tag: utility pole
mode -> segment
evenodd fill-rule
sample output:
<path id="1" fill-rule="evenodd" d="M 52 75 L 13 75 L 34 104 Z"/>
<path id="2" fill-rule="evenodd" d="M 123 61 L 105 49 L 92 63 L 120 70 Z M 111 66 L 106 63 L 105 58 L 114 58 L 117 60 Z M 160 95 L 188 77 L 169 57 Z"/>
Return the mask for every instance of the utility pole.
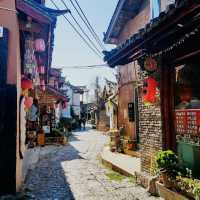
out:
<path id="1" fill-rule="evenodd" d="M 96 101 L 97 109 L 96 118 L 95 116 L 96 120 L 95 119 L 96 123 L 98 123 L 99 117 L 99 88 L 100 90 L 99 83 L 99 78 L 97 75 L 95 83 L 95 91 Z"/>

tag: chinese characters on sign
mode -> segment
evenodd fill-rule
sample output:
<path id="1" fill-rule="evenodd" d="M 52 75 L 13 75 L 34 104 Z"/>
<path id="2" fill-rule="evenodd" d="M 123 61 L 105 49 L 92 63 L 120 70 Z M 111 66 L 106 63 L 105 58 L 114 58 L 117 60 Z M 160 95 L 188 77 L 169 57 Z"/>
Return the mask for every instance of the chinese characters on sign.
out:
<path id="1" fill-rule="evenodd" d="M 200 133 L 200 110 L 194 109 L 196 110 L 192 110 L 188 109 L 189 110 L 177 110 L 175 111 L 176 129 L 177 134 L 188 134 L 195 135 Z"/>

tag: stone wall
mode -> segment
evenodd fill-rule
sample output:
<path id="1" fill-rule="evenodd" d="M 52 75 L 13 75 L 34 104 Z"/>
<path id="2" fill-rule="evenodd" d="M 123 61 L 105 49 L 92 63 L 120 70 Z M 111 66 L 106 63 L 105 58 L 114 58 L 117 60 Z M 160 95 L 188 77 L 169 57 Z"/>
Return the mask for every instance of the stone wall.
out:
<path id="1" fill-rule="evenodd" d="M 153 106 L 145 107 L 141 99 L 140 97 L 139 115 L 140 115 L 139 127 L 140 133 L 140 144 L 142 155 L 141 153 L 142 171 L 150 172 L 151 165 L 151 161 L 153 157 L 157 151 L 162 149 L 162 134 L 161 115 L 160 106 Z"/>
<path id="2" fill-rule="evenodd" d="M 158 101 L 155 105 L 145 106 L 143 101 L 142 98 L 142 86 L 140 86 L 139 89 L 139 98 L 138 102 L 139 118 L 139 127 L 140 141 L 141 161 L 142 171 L 144 171 L 150 173 L 151 171 L 152 159 L 157 151 L 162 149 L 163 138 L 162 129 L 162 124 L 161 111 L 160 100 L 158 100 Z M 137 66 L 138 79 L 139 79 L 141 83 L 146 75 L 141 71 L 139 66 Z"/>

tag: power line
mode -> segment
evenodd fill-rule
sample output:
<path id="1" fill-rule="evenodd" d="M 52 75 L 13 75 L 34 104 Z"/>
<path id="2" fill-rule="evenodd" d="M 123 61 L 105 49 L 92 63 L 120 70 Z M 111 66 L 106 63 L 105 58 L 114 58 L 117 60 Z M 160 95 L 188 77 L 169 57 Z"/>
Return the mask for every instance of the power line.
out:
<path id="1" fill-rule="evenodd" d="M 97 51 L 96 53 L 96 51 L 88 42 L 81 34 L 74 25 L 70 22 L 68 18 L 63 14 L 64 19 L 68 22 L 73 29 L 81 38 L 85 43 L 93 52 L 94 53 L 102 60 L 102 58 L 98 53 Z M 53 0 L 50 0 L 53 5 L 59 10 L 61 10 L 59 8 Z"/>
<path id="2" fill-rule="evenodd" d="M 82 9 L 80 6 L 80 4 L 75 0 L 76 5 L 77 3 L 78 8 L 76 6 L 73 1 L 74 0 L 69 0 L 74 8 L 78 14 L 79 16 L 82 20 L 92 35 L 100 47 L 104 50 L 106 50 L 103 44 L 99 38 L 97 34 L 87 18 Z M 80 9 L 81 13 L 79 12 Z M 79 8 L 79 10 L 77 9 Z M 82 16 L 81 14 L 82 12 Z"/>
<path id="3" fill-rule="evenodd" d="M 98 52 L 99 53 L 102 55 L 102 53 L 94 43 L 83 29 L 72 13 L 70 11 L 70 14 L 73 19 L 81 31 L 90 42 L 93 46 Z M 63 1 L 65 0 L 61 0 L 63 4 L 66 8 L 66 9 L 70 10 L 69 9 L 65 2 Z"/>
<path id="4" fill-rule="evenodd" d="M 108 67 L 108 65 L 106 64 L 96 64 L 98 65 L 93 65 L 79 66 L 80 65 L 74 66 L 59 66 L 59 68 L 66 69 L 72 69 L 70 68 L 75 69 L 93 69 L 98 68 L 102 67 L 100 68 L 104 67 Z"/>
<path id="5" fill-rule="evenodd" d="M 91 29 L 93 33 L 95 36 L 95 37 L 100 45 L 101 45 L 103 50 L 106 50 L 103 44 L 99 38 L 97 34 L 89 21 L 86 16 L 86 14 L 85 14 L 77 0 L 74 0 L 80 10 L 88 25 Z"/>

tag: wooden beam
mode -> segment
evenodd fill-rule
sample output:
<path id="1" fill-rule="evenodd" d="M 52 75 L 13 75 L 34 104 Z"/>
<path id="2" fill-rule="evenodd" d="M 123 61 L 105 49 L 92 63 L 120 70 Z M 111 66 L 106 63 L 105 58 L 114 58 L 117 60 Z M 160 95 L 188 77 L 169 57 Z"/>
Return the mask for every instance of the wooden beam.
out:
<path id="1" fill-rule="evenodd" d="M 51 20 L 48 16 L 46 16 L 27 4 L 27 3 L 21 0 L 17 0 L 16 3 L 17 9 L 25 13 L 37 21 L 44 23 L 47 23 L 48 24 L 52 22 L 52 18 Z"/>
<path id="2" fill-rule="evenodd" d="M 172 66 L 170 66 L 162 65 L 161 70 L 161 95 L 160 93 L 161 99 L 161 108 L 162 120 L 163 140 L 163 149 L 170 149 L 175 151 L 176 149 L 176 138 L 174 124 L 174 99 L 175 89 L 174 91 L 175 85 L 175 68 Z"/>
<path id="3" fill-rule="evenodd" d="M 200 49 L 198 50 L 197 50 L 188 54 L 182 56 L 176 59 L 175 59 L 174 63 L 178 63 L 182 61 L 183 60 L 187 59 L 193 56 L 195 56 L 199 54 L 200 54 Z"/>

